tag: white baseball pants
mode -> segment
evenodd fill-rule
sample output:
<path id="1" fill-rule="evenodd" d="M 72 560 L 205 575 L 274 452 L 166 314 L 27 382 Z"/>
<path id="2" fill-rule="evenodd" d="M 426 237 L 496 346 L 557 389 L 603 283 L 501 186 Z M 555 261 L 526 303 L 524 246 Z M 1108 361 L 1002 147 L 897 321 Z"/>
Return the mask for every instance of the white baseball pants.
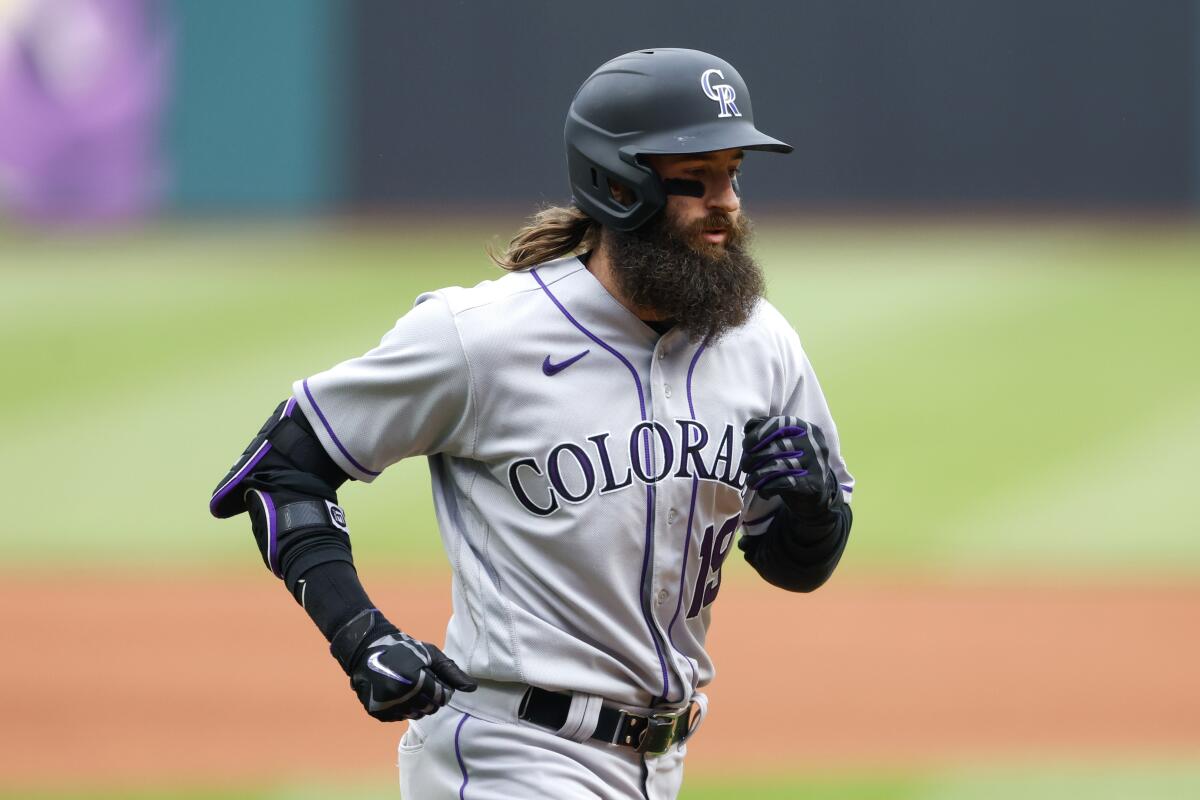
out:
<path id="1" fill-rule="evenodd" d="M 575 741 L 516 717 L 523 687 L 483 682 L 476 693 L 456 692 L 450 704 L 428 718 L 411 722 L 397 749 L 403 800 L 575 800 L 674 800 L 680 790 L 686 746 L 681 744 L 662 756 L 644 758 L 630 748 L 613 746 L 595 740 Z"/>

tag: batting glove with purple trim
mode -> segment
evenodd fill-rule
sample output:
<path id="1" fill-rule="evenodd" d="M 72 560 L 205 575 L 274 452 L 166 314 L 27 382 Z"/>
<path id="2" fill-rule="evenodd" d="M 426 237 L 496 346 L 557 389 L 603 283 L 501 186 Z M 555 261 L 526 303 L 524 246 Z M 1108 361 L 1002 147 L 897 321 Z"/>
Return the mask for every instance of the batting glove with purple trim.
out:
<path id="1" fill-rule="evenodd" d="M 367 609 L 341 627 L 331 640 L 331 650 L 349 676 L 351 685 L 367 713 L 379 721 L 396 721 L 421 718 L 435 712 L 449 701 L 455 690 L 474 691 L 478 685 L 436 646 L 413 638 L 399 631 L 375 609 Z"/>
<path id="2" fill-rule="evenodd" d="M 824 514 L 841 502 L 841 492 L 836 476 L 829 465 L 829 450 L 820 428 L 797 417 L 778 416 L 770 418 L 759 417 L 750 419 L 744 427 L 743 453 L 739 468 L 746 476 L 747 486 L 764 498 L 779 496 L 789 510 L 799 517 L 808 518 Z"/>

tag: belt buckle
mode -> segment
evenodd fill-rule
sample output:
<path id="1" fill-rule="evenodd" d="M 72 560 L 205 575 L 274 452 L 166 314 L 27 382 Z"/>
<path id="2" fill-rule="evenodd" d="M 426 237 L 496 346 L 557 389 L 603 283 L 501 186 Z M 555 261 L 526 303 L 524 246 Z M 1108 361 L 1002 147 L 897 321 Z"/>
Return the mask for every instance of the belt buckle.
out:
<path id="1" fill-rule="evenodd" d="M 647 718 L 647 726 L 643 733 L 636 750 L 639 753 L 651 756 L 658 756 L 667 752 L 674 742 L 674 733 L 682 715 L 655 715 Z"/>
<path id="2" fill-rule="evenodd" d="M 681 741 L 686 735 L 676 740 L 675 732 L 682 719 L 690 723 L 690 706 L 675 714 L 659 714 L 648 716 L 636 715 L 621 709 L 621 717 L 616 729 L 616 740 L 612 743 L 630 746 L 638 753 L 650 756 L 664 755 L 676 741 Z M 643 722 L 645 726 L 639 731 L 635 729 Z"/>

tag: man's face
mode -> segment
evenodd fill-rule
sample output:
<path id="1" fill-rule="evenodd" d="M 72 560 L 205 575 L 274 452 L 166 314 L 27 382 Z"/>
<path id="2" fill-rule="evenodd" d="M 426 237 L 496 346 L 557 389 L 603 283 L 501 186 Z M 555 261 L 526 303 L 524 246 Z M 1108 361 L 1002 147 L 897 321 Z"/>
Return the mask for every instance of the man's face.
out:
<path id="1" fill-rule="evenodd" d="M 666 212 L 670 221 L 689 243 L 701 252 L 718 253 L 736 237 L 736 230 L 740 217 L 740 198 L 734 190 L 733 182 L 740 170 L 744 154 L 741 149 L 727 149 L 713 152 L 679 155 L 653 155 L 645 157 L 645 161 L 663 180 L 676 179 L 698 183 L 704 188 L 704 196 L 698 197 L 672 194 L 668 196 Z"/>
<path id="2" fill-rule="evenodd" d="M 651 156 L 646 161 L 664 180 L 675 179 L 699 182 L 705 190 L 702 197 L 669 195 L 667 207 L 639 229 L 625 234 L 606 228 L 603 235 L 619 290 L 638 308 L 647 309 L 682 326 L 692 339 L 717 338 L 746 321 L 764 290 L 762 272 L 748 251 L 749 224 L 740 211 L 740 201 L 731 184 L 743 158 L 740 149 L 681 156 Z"/>

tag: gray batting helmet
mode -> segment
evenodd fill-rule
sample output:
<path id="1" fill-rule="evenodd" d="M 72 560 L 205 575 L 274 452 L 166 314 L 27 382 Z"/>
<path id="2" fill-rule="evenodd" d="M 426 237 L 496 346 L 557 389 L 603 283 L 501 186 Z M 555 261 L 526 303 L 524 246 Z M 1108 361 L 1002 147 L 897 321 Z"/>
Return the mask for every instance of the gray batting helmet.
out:
<path id="1" fill-rule="evenodd" d="M 793 147 L 756 129 L 748 88 L 738 72 L 726 61 L 701 51 L 675 48 L 642 50 L 622 55 L 602 65 L 580 85 L 568 111 L 564 132 L 569 177 L 575 204 L 592 218 L 615 230 L 630 231 L 641 226 L 666 205 L 667 188 L 651 168 L 640 162 L 639 156 L 651 154 L 686 154 L 734 148 L 790 153 Z M 613 198 L 609 189 L 610 179 L 631 189 L 636 198 L 627 206 Z"/>

